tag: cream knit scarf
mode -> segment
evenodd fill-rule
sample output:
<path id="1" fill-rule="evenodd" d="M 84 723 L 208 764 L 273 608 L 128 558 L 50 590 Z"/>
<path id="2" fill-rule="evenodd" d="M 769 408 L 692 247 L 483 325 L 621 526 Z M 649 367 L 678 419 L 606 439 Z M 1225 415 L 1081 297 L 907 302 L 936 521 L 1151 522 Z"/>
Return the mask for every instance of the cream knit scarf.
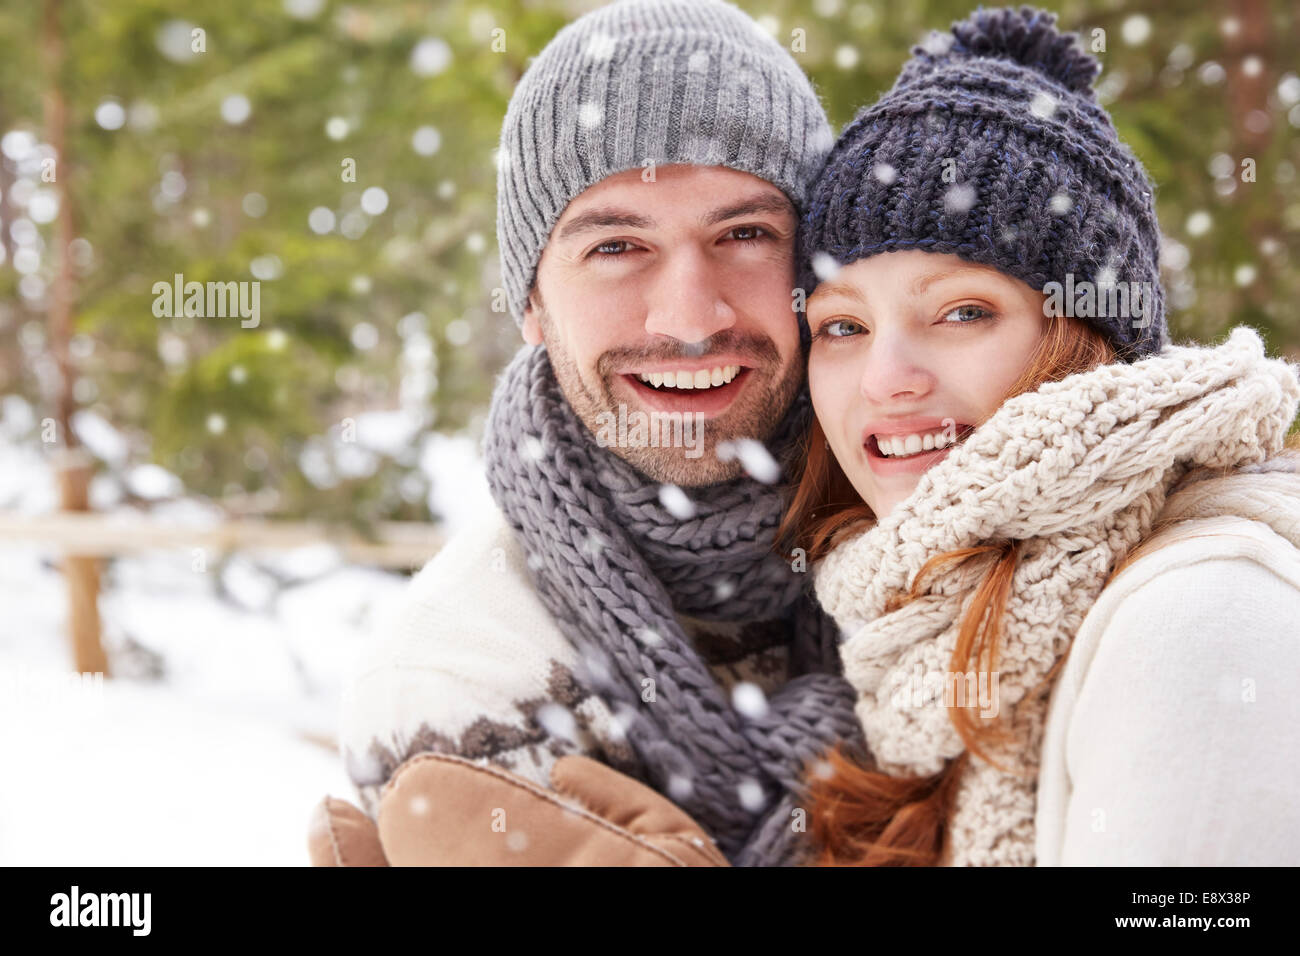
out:
<path id="1" fill-rule="evenodd" d="M 993 558 L 984 556 L 930 575 L 921 598 L 888 612 L 888 600 L 907 591 L 923 563 L 934 554 L 986 543 L 1012 540 L 1022 542 L 991 680 L 978 704 L 1012 734 L 1013 746 L 993 751 L 1007 773 L 972 755 L 957 787 L 944 862 L 953 865 L 1032 865 L 1037 771 L 1050 688 L 1044 678 L 1068 648 L 1114 565 L 1147 535 L 1176 483 L 1203 475 L 1258 465 L 1279 451 L 1300 403 L 1297 369 L 1282 360 L 1266 358 L 1259 335 L 1241 326 L 1219 348 L 1171 347 L 1144 361 L 1106 365 L 1008 400 L 944 460 L 924 474 L 914 492 L 883 519 L 833 550 L 817 568 L 816 593 L 845 636 L 841 651 L 846 676 L 859 695 L 856 710 L 879 770 L 896 775 L 936 773 L 965 749 L 942 704 L 960 620 Z M 949 700 L 956 699 L 956 683 L 947 683 Z"/>

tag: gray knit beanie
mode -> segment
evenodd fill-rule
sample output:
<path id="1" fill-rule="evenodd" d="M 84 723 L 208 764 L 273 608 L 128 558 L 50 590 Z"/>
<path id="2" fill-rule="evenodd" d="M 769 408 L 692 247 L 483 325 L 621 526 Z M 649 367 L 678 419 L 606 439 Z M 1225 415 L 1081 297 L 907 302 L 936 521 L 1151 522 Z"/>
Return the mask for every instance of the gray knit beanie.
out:
<path id="1" fill-rule="evenodd" d="M 1078 45 L 1076 35 L 1057 32 L 1054 14 L 1028 7 L 979 11 L 914 48 L 893 88 L 844 128 L 809 198 L 799 235 L 799 284 L 809 294 L 833 268 L 880 253 L 912 248 L 956 255 L 975 263 L 991 265 L 1051 296 L 1056 292 L 1061 312 L 1078 316 L 1105 335 L 1125 362 L 1145 357 L 1169 342 L 1158 265 L 1159 233 L 1151 183 L 1139 161 L 1123 143 L 1090 86 L 1101 65 Z M 1104 314 L 1103 298 L 1120 305 L 1120 314 Z M 1139 288 L 1139 300 L 1117 296 Z M 1095 292 L 1091 308 L 1084 296 L 1089 287 Z"/>
<path id="2" fill-rule="evenodd" d="M 809 186 L 835 139 L 815 90 L 790 53 L 739 8 L 719 0 L 622 0 L 588 13 L 560 31 L 530 65 L 514 91 L 503 124 L 498 161 L 497 231 L 506 299 L 516 323 L 520 326 L 536 267 L 552 229 L 571 200 L 601 179 L 631 168 L 684 163 L 728 167 L 753 174 L 782 189 L 800 212 Z"/>

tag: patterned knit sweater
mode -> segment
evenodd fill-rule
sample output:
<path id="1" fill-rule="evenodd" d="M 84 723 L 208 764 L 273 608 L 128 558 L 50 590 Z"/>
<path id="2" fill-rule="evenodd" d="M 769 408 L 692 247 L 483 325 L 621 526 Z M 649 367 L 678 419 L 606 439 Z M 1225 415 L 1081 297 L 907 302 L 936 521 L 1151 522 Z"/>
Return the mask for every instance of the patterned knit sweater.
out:
<path id="1" fill-rule="evenodd" d="M 539 600 L 529 579 L 525 553 L 502 515 L 495 509 L 487 519 L 458 533 L 413 579 L 403 601 L 380 621 L 375 642 L 365 650 L 344 693 L 340 747 L 364 811 L 374 818 L 380 790 L 397 766 L 418 752 L 450 753 L 497 765 L 549 787 L 550 767 L 559 756 L 574 752 L 629 771 L 636 759 L 623 740 L 619 723 L 600 699 L 590 695 L 576 680 L 577 652 Z M 769 694 L 788 680 L 789 620 L 717 623 L 676 615 L 725 691 L 745 681 Z"/>

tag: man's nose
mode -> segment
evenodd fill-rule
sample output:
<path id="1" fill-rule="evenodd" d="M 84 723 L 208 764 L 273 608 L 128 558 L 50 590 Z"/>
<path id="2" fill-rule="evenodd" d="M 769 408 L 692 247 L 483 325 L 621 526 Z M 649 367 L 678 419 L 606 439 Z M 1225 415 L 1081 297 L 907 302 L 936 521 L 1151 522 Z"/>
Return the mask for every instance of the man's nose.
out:
<path id="1" fill-rule="evenodd" d="M 724 299 L 722 278 L 707 257 L 697 251 L 681 251 L 673 256 L 667 266 L 655 279 L 650 289 L 645 327 L 648 333 L 670 336 L 686 343 L 701 343 L 710 336 L 734 325 L 737 318 L 736 313 Z"/>

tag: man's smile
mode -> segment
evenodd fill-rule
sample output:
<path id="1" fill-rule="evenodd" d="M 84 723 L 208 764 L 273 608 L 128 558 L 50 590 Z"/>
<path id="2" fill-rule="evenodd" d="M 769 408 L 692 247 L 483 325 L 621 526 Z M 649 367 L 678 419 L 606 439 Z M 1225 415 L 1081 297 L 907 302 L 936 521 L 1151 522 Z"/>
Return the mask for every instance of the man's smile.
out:
<path id="1" fill-rule="evenodd" d="M 752 368 L 738 363 L 709 365 L 691 368 L 689 362 L 681 365 L 665 365 L 652 371 L 622 372 L 618 376 L 628 384 L 640 403 L 653 411 L 664 413 L 696 413 L 711 417 L 717 416 L 730 407 L 751 377 Z"/>

